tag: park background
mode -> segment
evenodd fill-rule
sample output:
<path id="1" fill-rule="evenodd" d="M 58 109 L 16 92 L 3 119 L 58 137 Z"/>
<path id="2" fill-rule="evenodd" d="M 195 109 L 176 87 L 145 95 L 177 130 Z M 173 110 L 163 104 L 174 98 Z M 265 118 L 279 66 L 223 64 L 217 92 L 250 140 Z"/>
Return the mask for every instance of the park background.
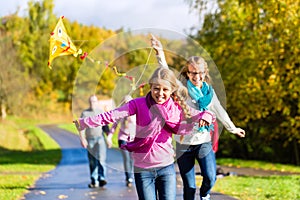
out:
<path id="1" fill-rule="evenodd" d="M 221 136 L 217 158 L 230 158 L 246 160 L 257 160 L 296 166 L 300 165 L 299 151 L 300 145 L 300 103 L 299 99 L 300 69 L 299 51 L 300 47 L 300 1 L 282 0 L 258 1 L 246 0 L 233 0 L 217 1 L 218 8 L 212 12 L 206 12 L 205 16 L 200 15 L 207 9 L 209 1 L 199 0 L 185 2 L 204 19 L 201 28 L 196 30 L 192 27 L 186 34 L 200 44 L 209 54 L 215 63 L 221 75 L 226 91 L 226 109 L 235 124 L 245 130 L 248 136 L 244 139 L 240 139 L 224 130 Z M 2 155 L 7 155 L 16 150 L 34 151 L 33 145 L 24 141 L 30 141 L 31 128 L 18 125 L 20 121 L 34 121 L 40 123 L 69 123 L 73 120 L 72 111 L 72 99 L 74 83 L 78 71 L 82 64 L 83 60 L 70 56 L 65 56 L 54 59 L 52 71 L 47 66 L 49 55 L 49 37 L 59 18 L 53 14 L 54 4 L 52 0 L 29 1 L 28 14 L 20 17 L 17 12 L 7 16 L 1 16 L 0 33 L 0 102 L 1 110 L 0 151 Z M 115 35 L 123 32 L 123 29 L 111 30 L 91 25 L 80 24 L 76 21 L 71 21 L 66 17 L 64 21 L 67 30 L 75 45 L 87 51 L 94 49 L 98 44 Z M 140 50 L 128 53 L 123 55 L 114 63 L 120 71 L 125 72 L 136 66 L 143 65 L 148 57 L 149 51 Z M 113 70 L 107 70 L 98 84 L 96 93 L 100 99 L 110 99 L 118 77 Z M 116 41 L 113 48 L 104 53 L 109 57 L 113 58 L 115 53 L 137 42 L 143 41 L 149 45 L 149 36 L 140 35 L 128 42 Z M 179 70 L 183 64 L 184 60 L 167 53 L 167 61 L 171 67 Z M 160 38 L 164 44 L 169 44 L 168 48 L 175 48 L 180 49 L 180 40 L 165 38 Z M 21 134 L 20 145 L 10 146 Z M 18 136 L 13 136 L 13 131 L 17 126 Z M 155 63 L 155 55 L 151 59 Z"/>

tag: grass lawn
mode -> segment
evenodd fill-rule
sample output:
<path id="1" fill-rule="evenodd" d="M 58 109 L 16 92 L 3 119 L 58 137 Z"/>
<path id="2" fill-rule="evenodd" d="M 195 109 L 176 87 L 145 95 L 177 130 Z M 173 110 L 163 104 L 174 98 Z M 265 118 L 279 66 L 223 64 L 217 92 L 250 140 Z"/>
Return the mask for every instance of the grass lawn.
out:
<path id="1" fill-rule="evenodd" d="M 40 129 L 34 125 L 39 122 L 16 118 L 10 118 L 1 122 L 0 127 L 0 177 L 1 175 L 0 184 L 0 200 L 11 200 L 20 199 L 30 186 L 40 177 L 42 173 L 54 169 L 61 158 L 61 152 L 56 142 Z"/>
<path id="2" fill-rule="evenodd" d="M 217 180 L 216 184 L 212 191 L 214 191 L 226 194 L 242 200 L 268 200 L 266 199 L 275 200 L 285 199 L 288 200 L 295 200 L 300 199 L 300 175 L 293 176 L 285 176 L 253 177 L 231 176 L 227 176 L 223 178 Z"/>

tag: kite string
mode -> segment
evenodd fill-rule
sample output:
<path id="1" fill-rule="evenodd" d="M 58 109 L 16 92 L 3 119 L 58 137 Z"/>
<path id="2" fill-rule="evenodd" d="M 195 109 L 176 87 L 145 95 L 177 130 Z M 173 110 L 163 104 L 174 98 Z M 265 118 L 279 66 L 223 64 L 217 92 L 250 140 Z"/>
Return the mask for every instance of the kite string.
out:
<path id="1" fill-rule="evenodd" d="M 146 63 L 145 62 L 143 70 L 139 78 L 136 82 L 137 85 L 138 83 L 141 79 L 145 71 L 147 66 L 150 59 L 151 54 L 152 54 L 153 49 L 152 46 L 148 55 L 148 57 Z"/>
<path id="2" fill-rule="evenodd" d="M 131 77 L 132 79 L 132 83 L 131 92 L 130 90 L 129 95 L 132 95 L 132 93 L 135 89 L 134 85 L 137 85 L 138 83 L 141 79 L 145 71 L 150 59 L 151 53 L 152 55 L 153 48 L 151 48 L 149 53 L 145 64 L 144 65 L 143 71 L 142 72 L 138 80 L 136 81 L 135 82 L 134 77 Z M 144 83 L 140 85 L 139 87 L 140 91 L 142 87 L 144 87 L 145 84 Z M 125 102 L 123 101 L 121 101 L 120 104 L 121 105 Z M 124 76 L 128 78 L 129 76 L 125 75 L 127 76 Z"/>

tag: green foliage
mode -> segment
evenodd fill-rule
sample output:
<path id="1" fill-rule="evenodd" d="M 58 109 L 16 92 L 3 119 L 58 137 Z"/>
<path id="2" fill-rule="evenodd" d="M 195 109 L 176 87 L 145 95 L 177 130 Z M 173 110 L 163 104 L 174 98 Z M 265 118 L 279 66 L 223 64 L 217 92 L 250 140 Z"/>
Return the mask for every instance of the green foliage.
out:
<path id="1" fill-rule="evenodd" d="M 58 21 L 58 17 L 53 14 L 54 5 L 52 0 L 46 0 L 44 1 L 30 1 L 28 4 L 28 13 L 24 18 L 20 17 L 16 14 L 10 16 L 4 17 L 2 21 L 0 39 L 2 44 L 0 48 L 1 55 L 1 63 L 3 74 L 0 75 L 1 86 L 0 91 L 0 103 L 3 111 L 7 111 L 11 114 L 27 115 L 40 113 L 44 113 L 48 109 L 55 112 L 64 106 L 69 112 L 71 103 L 73 87 L 75 78 L 82 62 L 80 59 L 72 56 L 63 56 L 53 60 L 53 69 L 51 70 L 47 67 L 47 63 L 49 55 L 49 44 L 50 34 Z M 66 28 L 75 45 L 80 48 L 85 52 L 89 52 L 98 44 L 115 33 L 113 31 L 101 29 L 93 26 L 86 26 L 64 19 Z M 115 83 L 111 82 L 112 77 L 112 73 L 108 73 L 99 85 L 106 89 L 102 93 L 108 96 Z M 22 108 L 20 105 L 22 97 Z M 18 107 L 18 112 L 16 112 L 16 107 Z M 10 68 L 5 66 L 11 66 Z M 113 54 L 113 52 L 108 53 Z M 61 106 L 56 105 L 61 104 Z"/>
<path id="2" fill-rule="evenodd" d="M 228 158 L 218 158 L 217 160 L 217 164 L 222 166 L 235 167 L 239 168 L 241 167 L 246 168 L 250 168 L 268 170 L 285 172 L 289 172 L 300 173 L 300 167 L 298 167 L 294 165 L 289 165 L 277 163 L 272 163 L 263 161 L 251 160 L 247 160 Z"/>
<path id="3" fill-rule="evenodd" d="M 12 36 L 2 37 L 0 35 L 0 40 L 1 44 L 0 49 L 0 55 L 2 55 L 0 62 L 0 101 L 1 111 L 2 117 L 5 117 L 7 111 L 10 115 L 10 113 L 16 113 L 21 110 L 20 107 L 22 104 L 22 99 L 30 89 L 30 85 L 31 83 L 29 77 L 25 75 L 22 71 L 22 66 L 15 47 L 13 45 L 11 40 Z M 29 84 L 23 84 L 27 82 Z"/>
<path id="4" fill-rule="evenodd" d="M 206 15 L 203 27 L 194 38 L 209 51 L 222 75 L 228 98 L 227 107 L 229 113 L 236 125 L 245 128 L 248 135 L 247 143 L 233 139 L 239 148 L 245 150 L 238 156 L 255 154 L 256 158 L 280 161 L 282 158 L 286 163 L 289 158 L 294 163 L 300 164 L 299 148 L 300 140 L 300 102 L 298 97 L 300 90 L 297 86 L 299 82 L 299 53 L 300 45 L 299 28 L 300 6 L 298 1 L 283 0 L 277 1 L 255 1 L 228 0 L 224 1 L 217 1 L 218 9 L 213 13 Z M 204 0 L 190 4 L 201 12 L 208 2 Z M 285 158 L 280 152 L 294 152 L 292 157 Z M 234 146 L 227 140 L 226 145 Z M 228 150 L 228 154 L 235 152 Z"/>

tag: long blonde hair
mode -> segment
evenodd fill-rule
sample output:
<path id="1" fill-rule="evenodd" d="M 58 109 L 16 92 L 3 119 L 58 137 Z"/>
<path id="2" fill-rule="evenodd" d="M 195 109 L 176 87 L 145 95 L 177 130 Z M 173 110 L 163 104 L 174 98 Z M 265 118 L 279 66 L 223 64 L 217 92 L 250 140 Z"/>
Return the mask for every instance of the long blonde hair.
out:
<path id="1" fill-rule="evenodd" d="M 186 118 L 190 118 L 191 116 L 190 111 L 186 103 L 186 100 L 188 96 L 188 92 L 186 87 L 182 85 L 180 81 L 175 76 L 174 72 L 169 69 L 162 67 L 158 67 L 154 72 L 149 80 L 150 85 L 154 83 L 171 85 L 172 91 L 172 96 L 171 94 L 172 99 L 180 105 L 183 110 L 184 113 Z"/>

